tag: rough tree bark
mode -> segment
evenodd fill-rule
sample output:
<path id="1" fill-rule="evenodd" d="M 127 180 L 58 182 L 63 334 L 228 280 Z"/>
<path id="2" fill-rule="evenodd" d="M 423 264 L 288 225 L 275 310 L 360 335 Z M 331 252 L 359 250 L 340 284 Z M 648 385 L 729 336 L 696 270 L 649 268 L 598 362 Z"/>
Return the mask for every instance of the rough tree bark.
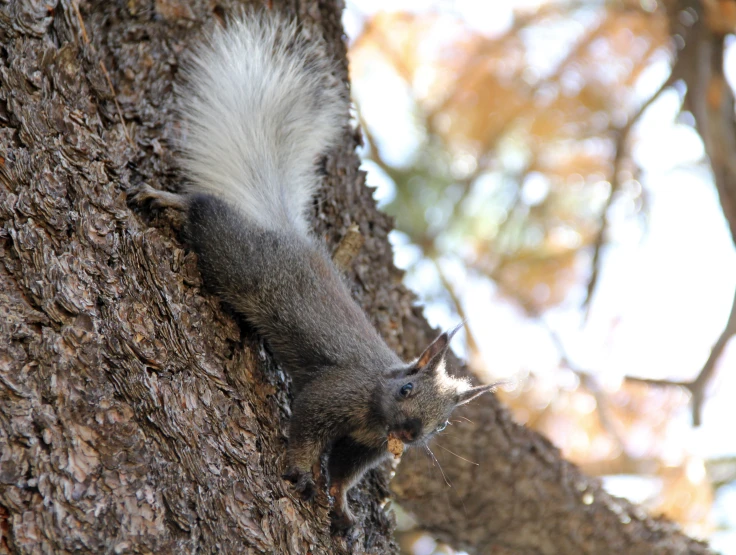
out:
<path id="1" fill-rule="evenodd" d="M 217 298 L 202 291 L 195 259 L 178 241 L 175 214 L 150 212 L 126 204 L 126 191 L 142 182 L 173 191 L 179 181 L 170 146 L 178 125 L 172 112 L 178 65 L 184 51 L 236 3 L 226 0 L 128 0 L 124 1 L 14 0 L 0 3 L 0 436 L 0 552 L 39 553 L 96 552 L 393 553 L 392 519 L 382 503 L 389 496 L 387 472 L 374 472 L 351 497 L 362 524 L 347 538 L 330 536 L 325 494 L 313 506 L 297 500 L 280 476 L 289 412 L 288 381 L 255 335 L 221 308 Z M 707 548 L 681 534 L 673 524 L 646 516 L 640 509 L 605 494 L 598 483 L 585 477 L 542 437 L 513 423 L 508 413 L 491 397 L 462 412 L 475 423 L 457 428 L 441 442 L 480 466 L 444 457 L 443 466 L 454 486 L 450 491 L 416 454 L 406 456 L 393 485 L 397 497 L 433 533 L 474 553 L 708 553 Z M 354 151 L 360 135 L 347 133 L 343 144 L 326 162 L 327 177 L 314 211 L 314 225 L 333 246 L 357 223 L 366 243 L 348 271 L 355 295 L 387 340 L 405 357 L 415 356 L 433 335 L 393 265 L 387 235 L 392 223 L 376 210 Z M 345 60 L 339 0 L 273 2 L 326 36 L 337 58 Z"/>

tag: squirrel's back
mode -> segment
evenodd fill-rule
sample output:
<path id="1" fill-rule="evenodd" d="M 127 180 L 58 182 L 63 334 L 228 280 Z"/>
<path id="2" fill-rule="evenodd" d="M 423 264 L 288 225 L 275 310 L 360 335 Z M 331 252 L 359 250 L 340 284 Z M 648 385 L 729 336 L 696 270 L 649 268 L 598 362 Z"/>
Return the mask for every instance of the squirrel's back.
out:
<path id="1" fill-rule="evenodd" d="M 308 232 L 305 211 L 317 187 L 315 164 L 321 155 L 337 143 L 348 116 L 348 99 L 346 87 L 334 76 L 335 65 L 324 51 L 323 41 L 310 35 L 306 29 L 275 11 L 246 10 L 212 35 L 209 42 L 196 50 L 187 68 L 187 85 L 181 110 L 186 130 L 181 146 L 184 168 L 190 178 L 188 192 L 215 195 L 236 208 L 252 223 L 266 229 L 296 228 L 301 235 Z"/>
<path id="2" fill-rule="evenodd" d="M 334 63 L 324 50 L 323 41 L 275 10 L 243 11 L 195 52 L 187 73 L 188 83 L 180 106 L 186 130 L 181 146 L 183 168 L 190 178 L 187 222 L 184 228 L 185 239 L 196 253 L 205 283 L 246 318 L 268 340 L 278 359 L 301 384 L 326 368 L 375 368 L 401 364 L 395 354 L 387 347 L 355 302 L 323 245 L 310 233 L 305 212 L 319 184 L 315 161 L 338 142 L 349 115 L 346 86 L 333 77 Z"/>

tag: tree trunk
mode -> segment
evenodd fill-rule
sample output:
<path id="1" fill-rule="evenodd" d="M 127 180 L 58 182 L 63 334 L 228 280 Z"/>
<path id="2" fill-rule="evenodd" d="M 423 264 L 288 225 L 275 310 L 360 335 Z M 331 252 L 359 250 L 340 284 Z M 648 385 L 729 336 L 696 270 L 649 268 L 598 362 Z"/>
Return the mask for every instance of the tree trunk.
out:
<path id="1" fill-rule="evenodd" d="M 289 415 L 288 381 L 254 334 L 222 309 L 217 298 L 202 291 L 195 258 L 178 240 L 175 213 L 146 211 L 126 204 L 126 191 L 142 182 L 174 191 L 181 178 L 175 170 L 171 145 L 178 131 L 173 109 L 179 63 L 184 52 L 237 3 L 199 0 L 53 1 L 14 0 L 0 4 L 0 416 L 0 552 L 25 553 L 106 552 L 125 553 L 393 553 L 392 519 L 382 504 L 389 494 L 387 472 L 373 472 L 350 497 L 362 523 L 347 537 L 331 537 L 325 493 L 313 505 L 300 502 L 280 477 Z M 417 453 L 406 455 L 393 486 L 397 497 L 433 533 L 474 553 L 707 553 L 707 548 L 679 533 L 671 523 L 651 518 L 627 502 L 611 498 L 538 435 L 516 424 L 496 401 L 489 398 L 462 411 L 475 423 L 460 427 L 440 443 L 480 465 L 443 457 L 443 466 L 455 488 L 448 490 Z M 354 151 L 360 135 L 346 135 L 343 144 L 326 162 L 327 177 L 313 216 L 318 231 L 333 248 L 356 222 L 366 243 L 349 270 L 355 296 L 400 356 L 413 357 L 433 335 L 393 265 L 387 237 L 391 221 L 376 210 Z M 323 33 L 337 58 L 345 61 L 339 0 L 272 2 Z"/>

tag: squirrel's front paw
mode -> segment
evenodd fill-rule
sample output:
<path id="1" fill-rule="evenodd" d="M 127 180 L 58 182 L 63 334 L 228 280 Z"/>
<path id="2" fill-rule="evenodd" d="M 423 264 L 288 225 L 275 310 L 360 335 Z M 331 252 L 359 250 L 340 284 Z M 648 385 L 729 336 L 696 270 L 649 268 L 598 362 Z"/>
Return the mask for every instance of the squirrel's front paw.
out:
<path id="1" fill-rule="evenodd" d="M 304 501 L 310 501 L 315 498 L 317 491 L 314 479 L 311 471 L 304 471 L 297 468 L 290 468 L 281 476 L 285 479 L 293 483 L 296 490 Z"/>

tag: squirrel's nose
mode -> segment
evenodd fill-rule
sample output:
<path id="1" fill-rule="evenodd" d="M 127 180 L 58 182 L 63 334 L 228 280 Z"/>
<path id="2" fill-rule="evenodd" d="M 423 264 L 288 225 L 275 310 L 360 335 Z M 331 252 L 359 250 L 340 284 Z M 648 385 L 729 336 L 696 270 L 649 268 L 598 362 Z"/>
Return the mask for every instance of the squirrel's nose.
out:
<path id="1" fill-rule="evenodd" d="M 404 423 L 401 429 L 397 432 L 397 436 L 404 442 L 412 442 L 416 440 L 421 435 L 422 427 L 421 421 L 418 419 L 410 419 Z"/>
<path id="2" fill-rule="evenodd" d="M 414 432 L 410 430 L 401 430 L 397 435 L 404 443 L 415 441 L 416 437 Z"/>

